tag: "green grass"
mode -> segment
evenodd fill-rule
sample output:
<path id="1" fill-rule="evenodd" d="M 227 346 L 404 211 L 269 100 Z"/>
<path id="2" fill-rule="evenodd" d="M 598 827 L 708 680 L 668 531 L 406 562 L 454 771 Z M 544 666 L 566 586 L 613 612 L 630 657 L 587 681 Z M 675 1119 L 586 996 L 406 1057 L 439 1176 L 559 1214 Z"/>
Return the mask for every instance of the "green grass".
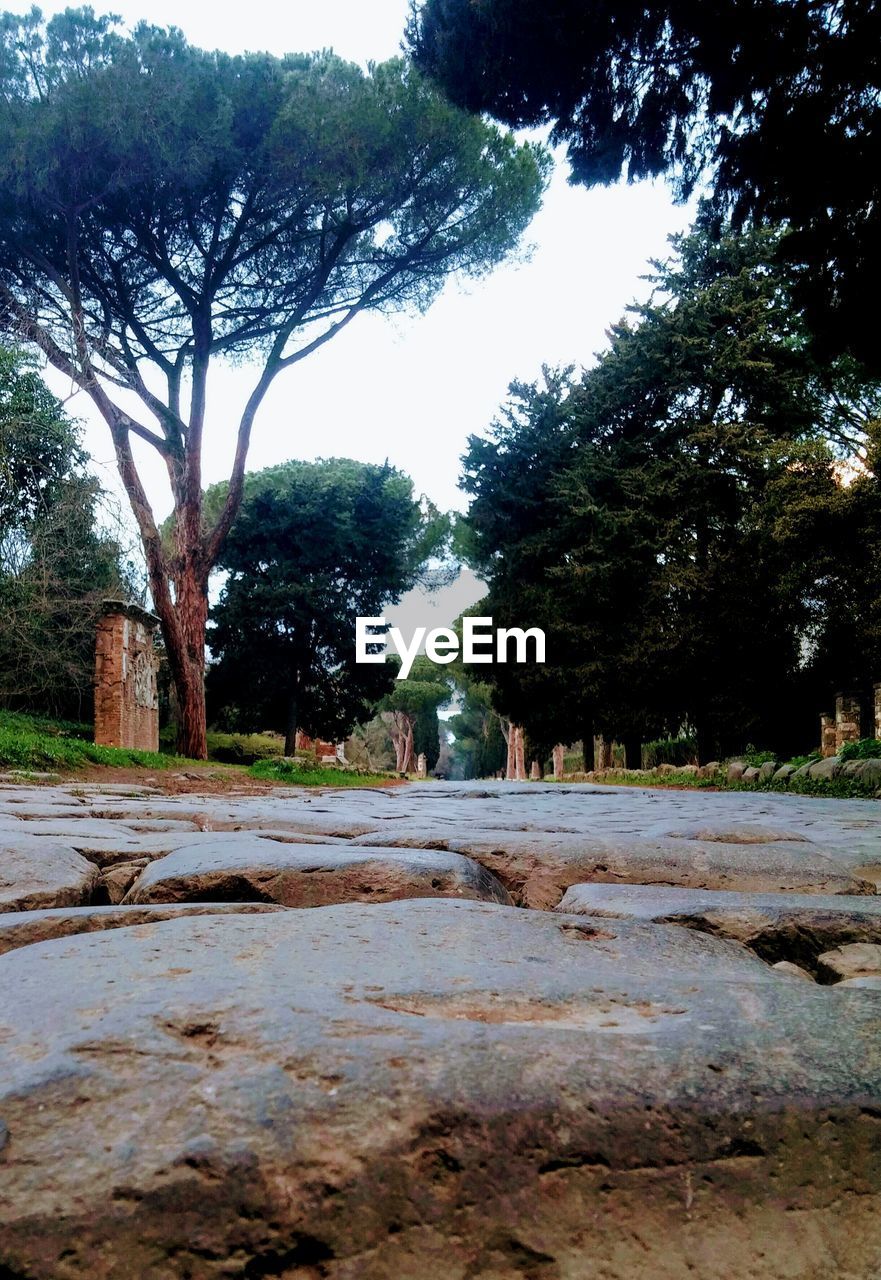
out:
<path id="1" fill-rule="evenodd" d="M 279 782 L 302 786 L 362 787 L 386 784 L 393 775 L 379 774 L 327 767 L 300 765 L 286 759 L 276 760 L 262 760 L 252 765 L 248 771 L 252 777 L 269 782 Z"/>
<path id="2" fill-rule="evenodd" d="M 94 745 L 91 739 L 92 727 L 0 710 L 0 767 L 38 772 L 73 770 L 92 764 L 120 767 L 144 767 L 152 769 L 162 769 L 179 762 L 176 757 L 163 754 Z"/>

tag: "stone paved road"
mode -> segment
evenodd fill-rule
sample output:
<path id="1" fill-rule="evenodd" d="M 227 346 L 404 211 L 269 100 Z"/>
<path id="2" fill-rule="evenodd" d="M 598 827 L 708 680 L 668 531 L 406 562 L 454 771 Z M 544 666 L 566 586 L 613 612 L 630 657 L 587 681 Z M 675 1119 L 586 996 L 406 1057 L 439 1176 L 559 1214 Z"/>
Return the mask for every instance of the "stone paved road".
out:
<path id="1" fill-rule="evenodd" d="M 218 1277 L 379 1280 L 879 1280 L 881 1254 L 881 985 L 869 970 L 881 951 L 881 804 L 778 795 L 529 784 L 430 784 L 376 790 L 168 796 L 157 787 L 0 784 L 0 1277 L 4 1280 L 214 1280 Z"/>

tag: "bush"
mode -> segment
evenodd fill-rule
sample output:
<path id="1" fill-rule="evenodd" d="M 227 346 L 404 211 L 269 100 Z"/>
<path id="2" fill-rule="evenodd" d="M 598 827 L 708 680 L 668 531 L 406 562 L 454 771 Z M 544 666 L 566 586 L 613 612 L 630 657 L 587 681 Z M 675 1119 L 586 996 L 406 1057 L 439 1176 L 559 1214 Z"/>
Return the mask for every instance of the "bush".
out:
<path id="1" fill-rule="evenodd" d="M 304 786 L 366 786 L 386 783 L 392 775 L 375 774 L 364 771 L 316 765 L 307 760 L 285 758 L 274 760 L 261 760 L 250 767 L 249 772 L 253 777 L 270 782 L 278 782 Z"/>
<path id="2" fill-rule="evenodd" d="M 670 764 L 677 767 L 698 763 L 696 740 L 686 735 L 675 738 L 660 739 L 644 743 L 642 749 L 642 768 L 651 769 L 660 764 Z"/>
<path id="3" fill-rule="evenodd" d="M 283 757 L 284 743 L 280 737 L 267 734 L 208 733 L 207 738 L 208 758 L 221 763 L 251 765 L 260 761 Z"/>
<path id="4" fill-rule="evenodd" d="M 838 753 L 839 758 L 843 761 L 862 759 L 881 759 L 881 739 L 875 738 L 867 738 L 844 744 Z"/>

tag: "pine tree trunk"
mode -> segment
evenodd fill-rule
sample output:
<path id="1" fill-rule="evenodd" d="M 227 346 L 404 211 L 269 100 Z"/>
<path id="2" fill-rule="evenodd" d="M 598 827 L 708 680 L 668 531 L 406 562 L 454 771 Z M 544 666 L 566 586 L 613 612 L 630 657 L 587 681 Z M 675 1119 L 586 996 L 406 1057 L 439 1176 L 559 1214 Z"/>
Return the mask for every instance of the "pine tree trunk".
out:
<path id="1" fill-rule="evenodd" d="M 296 751 L 298 706 L 296 693 L 292 693 L 289 700 L 285 739 L 284 753 L 285 757 L 293 757 Z"/>
<path id="2" fill-rule="evenodd" d="M 176 627 L 162 626 L 180 713 L 177 737 L 177 751 L 186 758 L 207 759 L 207 729 L 204 685 L 205 667 L 205 640 L 208 608 L 207 587 L 191 568 L 176 580 L 177 598 L 174 608 Z"/>
<path id="3" fill-rule="evenodd" d="M 508 728 L 505 734 L 505 738 L 507 746 L 507 755 L 505 776 L 506 780 L 514 780 L 516 775 L 516 728 L 512 723 L 508 722 Z"/>
<path id="4" fill-rule="evenodd" d="M 512 726 L 512 736 L 515 742 L 515 780 L 520 781 L 526 781 L 524 736 L 522 726 Z"/>

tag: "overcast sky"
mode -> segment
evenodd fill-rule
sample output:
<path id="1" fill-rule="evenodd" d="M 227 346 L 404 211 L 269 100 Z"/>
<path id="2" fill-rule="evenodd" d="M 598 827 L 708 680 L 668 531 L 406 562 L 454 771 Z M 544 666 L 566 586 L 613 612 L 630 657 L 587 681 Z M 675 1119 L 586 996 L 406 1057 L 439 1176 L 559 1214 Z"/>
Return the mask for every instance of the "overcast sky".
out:
<path id="1" fill-rule="evenodd" d="M 262 409 L 254 433 L 248 469 L 256 469 L 292 458 L 347 456 L 370 462 L 389 460 L 412 476 L 417 489 L 443 508 L 465 508 L 458 488 L 459 461 L 469 435 L 485 433 L 513 378 L 533 380 L 544 365 L 588 364 L 605 343 L 605 331 L 635 296 L 645 296 L 648 287 L 641 279 L 650 258 L 666 255 L 668 235 L 689 225 L 688 211 L 674 205 L 664 184 L 648 183 L 590 191 L 567 184 L 565 159 L 561 156 L 543 207 L 526 235 L 527 258 L 503 266 L 485 280 L 462 287 L 451 282 L 426 316 L 362 316 L 320 351 L 278 378 Z M 288 0 L 255 0 L 235 5 L 174 0 L 115 0 L 106 6 L 95 0 L 98 13 L 110 9 L 130 24 L 144 17 L 159 25 L 178 25 L 193 44 L 230 51 L 265 50 L 278 54 L 327 48 L 362 64 L 397 55 L 407 15 L 407 0 Z M 204 471 L 206 485 L 228 476 L 237 415 L 254 381 L 254 370 L 218 368 L 210 385 Z M 480 594 L 468 579 L 431 601 L 418 596 L 393 612 L 399 626 L 440 625 L 449 621 Z M 68 409 L 86 423 L 86 443 L 106 484 L 115 477 L 108 434 L 82 394 L 71 398 Z M 161 462 L 146 445 L 139 457 L 157 515 L 163 519 L 172 506 Z M 67 396 L 71 389 L 53 376 L 53 389 Z M 43 3 L 47 16 L 66 5 Z M 24 13 L 31 4 L 6 1 Z"/>

